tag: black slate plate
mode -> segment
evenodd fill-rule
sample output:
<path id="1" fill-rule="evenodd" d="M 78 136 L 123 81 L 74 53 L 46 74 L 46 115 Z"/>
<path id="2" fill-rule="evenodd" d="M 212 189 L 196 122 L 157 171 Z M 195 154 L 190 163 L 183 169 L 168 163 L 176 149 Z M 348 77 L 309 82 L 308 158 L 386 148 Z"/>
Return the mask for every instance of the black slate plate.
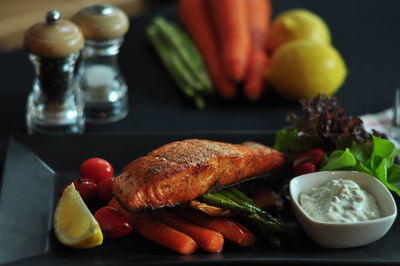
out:
<path id="1" fill-rule="evenodd" d="M 165 134 L 159 133 L 120 135 L 47 136 L 15 136 L 10 139 L 1 183 L 0 202 L 0 264 L 20 265 L 144 265 L 245 264 L 286 263 L 345 264 L 395 264 L 400 262 L 400 254 L 398 250 L 400 243 L 399 234 L 400 227 L 398 218 L 388 234 L 378 241 L 367 246 L 349 249 L 323 249 L 316 246 L 307 239 L 302 242 L 301 249 L 273 249 L 260 236 L 253 247 L 243 248 L 227 243 L 222 254 L 209 254 L 200 250 L 189 256 L 182 256 L 145 239 L 135 233 L 123 239 L 113 240 L 106 239 L 103 245 L 89 250 L 76 250 L 63 246 L 55 239 L 51 225 L 52 216 L 59 191 L 67 181 L 78 177 L 80 163 L 85 159 L 95 156 L 106 158 L 114 165 L 117 173 L 130 161 L 165 143 L 186 138 L 203 138 L 236 143 L 251 140 L 271 145 L 275 134 L 265 132 L 251 133 L 247 132 L 237 133 L 220 132 L 222 133 L 171 133 Z"/>

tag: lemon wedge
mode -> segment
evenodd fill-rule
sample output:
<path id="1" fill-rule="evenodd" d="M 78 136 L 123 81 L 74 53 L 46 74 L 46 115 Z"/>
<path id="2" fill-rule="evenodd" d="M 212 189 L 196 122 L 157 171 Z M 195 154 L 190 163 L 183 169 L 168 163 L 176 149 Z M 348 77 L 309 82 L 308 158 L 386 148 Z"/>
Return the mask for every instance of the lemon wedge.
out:
<path id="1" fill-rule="evenodd" d="M 75 248 L 91 248 L 102 244 L 103 240 L 103 235 L 98 223 L 86 205 L 73 184 L 70 184 L 64 191 L 57 204 L 53 219 L 54 227 L 54 231 L 59 241 L 68 246 Z"/>

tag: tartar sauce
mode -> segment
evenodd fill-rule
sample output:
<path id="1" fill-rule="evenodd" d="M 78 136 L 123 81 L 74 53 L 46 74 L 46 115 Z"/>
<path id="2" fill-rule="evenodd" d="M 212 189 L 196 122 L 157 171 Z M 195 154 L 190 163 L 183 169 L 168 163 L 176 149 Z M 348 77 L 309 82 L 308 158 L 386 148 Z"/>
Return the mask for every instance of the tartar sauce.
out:
<path id="1" fill-rule="evenodd" d="M 302 193 L 300 196 L 300 205 L 309 216 L 318 221 L 327 222 L 335 222 L 346 223 L 376 219 L 381 217 L 381 213 L 373 196 L 364 190 L 355 182 L 351 180 L 337 178 L 328 182 L 323 186 L 311 188 L 308 192 Z"/>

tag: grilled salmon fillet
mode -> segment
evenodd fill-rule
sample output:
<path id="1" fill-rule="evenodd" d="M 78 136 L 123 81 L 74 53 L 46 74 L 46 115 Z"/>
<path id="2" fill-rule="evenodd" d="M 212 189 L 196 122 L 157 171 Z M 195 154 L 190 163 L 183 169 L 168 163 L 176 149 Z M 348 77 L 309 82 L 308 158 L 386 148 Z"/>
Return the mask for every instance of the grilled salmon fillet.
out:
<path id="1" fill-rule="evenodd" d="M 274 172 L 282 168 L 285 161 L 284 155 L 278 151 L 260 144 L 252 142 L 246 142 L 242 144 L 234 144 L 196 139 L 188 139 L 167 144 L 152 151 L 148 154 L 133 161 L 126 166 L 121 174 L 113 179 L 113 194 L 121 204 L 130 211 L 137 212 L 147 209 L 154 209 L 167 206 L 171 206 L 192 200 L 205 193 L 212 188 L 216 190 L 244 180 L 251 177 Z"/>

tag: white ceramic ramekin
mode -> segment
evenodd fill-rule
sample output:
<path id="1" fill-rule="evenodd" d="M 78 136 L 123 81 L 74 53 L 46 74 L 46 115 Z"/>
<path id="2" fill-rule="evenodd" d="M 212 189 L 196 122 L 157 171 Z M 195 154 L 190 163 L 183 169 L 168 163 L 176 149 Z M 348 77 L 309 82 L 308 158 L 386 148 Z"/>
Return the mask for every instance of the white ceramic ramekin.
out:
<path id="1" fill-rule="evenodd" d="M 364 173 L 355 171 L 322 171 L 303 175 L 293 178 L 290 183 L 290 193 L 292 206 L 298 221 L 303 229 L 311 239 L 321 246 L 328 248 L 344 248 L 355 247 L 365 245 L 375 241 L 381 238 L 388 232 L 394 221 L 397 214 L 396 204 L 389 190 L 376 178 Z M 300 194 L 309 190 L 313 187 L 317 187 L 321 186 L 335 178 L 349 179 L 355 181 L 362 188 L 375 197 L 377 204 L 381 211 L 382 217 L 377 219 L 350 223 L 337 223 L 316 221 L 306 214 L 300 205 L 299 200 Z"/>

